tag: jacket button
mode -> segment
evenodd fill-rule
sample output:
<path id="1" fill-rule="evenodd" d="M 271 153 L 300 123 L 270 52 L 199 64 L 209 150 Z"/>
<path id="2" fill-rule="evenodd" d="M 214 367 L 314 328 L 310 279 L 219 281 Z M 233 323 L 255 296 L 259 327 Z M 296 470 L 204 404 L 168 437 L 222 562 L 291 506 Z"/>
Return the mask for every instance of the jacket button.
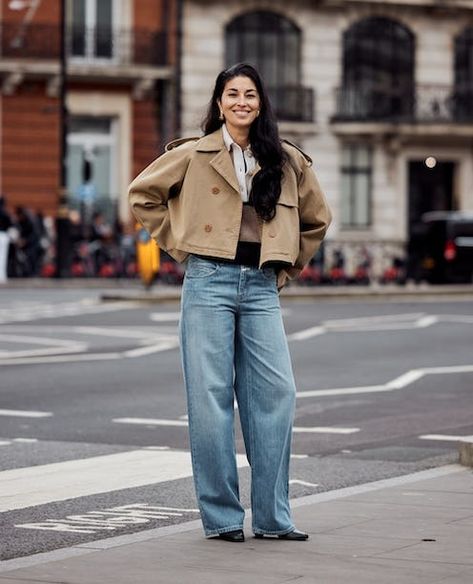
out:
<path id="1" fill-rule="evenodd" d="M 274 238 L 276 237 L 276 233 L 272 232 L 269 232 L 269 236 L 270 238 Z"/>
<path id="2" fill-rule="evenodd" d="M 208 224 L 206 224 L 204 228 L 207 233 L 208 233 L 212 231 L 212 225 Z"/>
<path id="3" fill-rule="evenodd" d="M 215 194 L 215 195 L 220 193 L 220 189 L 217 187 L 213 187 L 212 189 L 212 193 Z"/>

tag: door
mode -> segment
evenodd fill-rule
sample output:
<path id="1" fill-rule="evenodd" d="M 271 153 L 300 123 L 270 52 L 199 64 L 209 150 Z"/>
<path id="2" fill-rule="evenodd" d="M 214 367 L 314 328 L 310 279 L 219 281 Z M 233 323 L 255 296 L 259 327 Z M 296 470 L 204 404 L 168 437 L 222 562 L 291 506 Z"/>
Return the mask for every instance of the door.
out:
<path id="1" fill-rule="evenodd" d="M 424 213 L 435 211 L 447 211 L 454 210 L 453 185 L 455 162 L 440 162 L 432 159 L 429 166 L 423 161 L 409 161 L 409 184 L 408 191 L 409 195 L 408 214 L 407 273 L 408 279 L 418 281 L 422 278 L 421 263 L 425 251 L 425 225 L 421 222 L 421 218 Z"/>
<path id="2" fill-rule="evenodd" d="M 70 123 L 70 131 L 68 137 L 68 177 L 69 207 L 82 210 L 83 220 L 88 221 L 93 211 L 102 211 L 110 222 L 114 222 L 118 201 L 116 178 L 113 170 L 117 168 L 116 159 L 117 148 L 114 127 L 114 122 L 111 118 L 73 117 Z"/>

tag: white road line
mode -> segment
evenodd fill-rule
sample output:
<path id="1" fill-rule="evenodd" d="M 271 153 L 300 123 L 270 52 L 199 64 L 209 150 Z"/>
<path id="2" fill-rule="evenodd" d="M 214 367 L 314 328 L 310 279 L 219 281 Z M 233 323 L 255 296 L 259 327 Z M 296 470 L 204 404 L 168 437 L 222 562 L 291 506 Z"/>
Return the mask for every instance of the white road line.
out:
<path id="1" fill-rule="evenodd" d="M 124 424 L 147 425 L 173 426 L 187 427 L 189 422 L 182 420 L 161 419 L 145 418 L 136 418 L 130 417 L 128 418 L 116 418 L 111 421 L 118 423 Z"/>
<path id="2" fill-rule="evenodd" d="M 289 481 L 289 484 L 299 484 L 304 486 L 317 487 L 320 485 L 318 484 L 312 483 L 300 480 L 294 479 Z"/>
<path id="3" fill-rule="evenodd" d="M 163 351 L 177 348 L 179 345 L 179 340 L 173 341 L 163 341 L 157 344 L 134 349 L 124 352 L 124 356 L 129 358 L 133 358 L 140 357 L 159 352 Z"/>
<path id="4" fill-rule="evenodd" d="M 0 359 L 0 366 L 30 364 L 39 364 L 64 363 L 86 361 L 97 361 L 123 359 L 123 354 L 116 352 L 118 353 L 98 353 L 94 354 L 90 353 L 83 354 L 61 355 L 40 357 L 4 359 Z"/>
<path id="5" fill-rule="evenodd" d="M 306 340 L 306 339 L 321 335 L 327 332 L 326 328 L 321 326 L 316 326 L 294 333 L 287 335 L 287 341 L 297 341 Z"/>
<path id="6" fill-rule="evenodd" d="M 398 322 L 401 320 L 417 320 L 425 316 L 425 313 L 406 313 L 404 314 L 400 314 L 380 315 L 360 317 L 341 319 L 335 319 L 324 321 L 322 325 L 332 328 L 351 326 L 364 325 L 372 323 L 389 322 L 393 321 Z"/>
<path id="7" fill-rule="evenodd" d="M 427 440 L 446 441 L 456 441 L 473 442 L 473 435 L 465 436 L 453 435 L 431 434 L 423 435 L 419 436 L 419 439 Z"/>
<path id="8" fill-rule="evenodd" d="M 415 369 L 407 372 L 395 379 L 382 385 L 364 386 L 304 391 L 297 392 L 296 397 L 299 399 L 305 398 L 320 397 L 343 395 L 352 395 L 368 393 L 378 393 L 394 391 L 404 388 L 427 375 L 449 374 L 462 373 L 473 373 L 473 365 L 460 365 L 456 366 L 435 367 L 420 369 Z"/>
<path id="9" fill-rule="evenodd" d="M 179 321 L 180 317 L 180 313 L 178 312 L 171 312 L 167 313 L 152 313 L 148 316 L 152 321 L 161 322 L 170 322 Z"/>
<path id="10" fill-rule="evenodd" d="M 419 319 L 415 324 L 416 327 L 421 328 L 425 328 L 430 326 L 439 322 L 439 318 L 435 316 L 431 315 L 432 316 L 426 316 L 422 318 Z"/>
<path id="11" fill-rule="evenodd" d="M 23 417 L 31 418 L 35 418 L 50 417 L 54 414 L 50 412 L 32 411 L 13 410 L 7 409 L 0 409 L 0 416 Z"/>
<path id="12" fill-rule="evenodd" d="M 0 441 L 0 446 L 2 446 L 11 445 L 11 441 Z"/>
<path id="13" fill-rule="evenodd" d="M 293 427 L 293 432 L 298 433 L 317 433 L 340 434 L 350 434 L 355 433 L 360 431 L 360 428 L 348 428 L 326 427 L 298 427 Z"/>
<path id="14" fill-rule="evenodd" d="M 80 497 L 174 480 L 192 476 L 192 469 L 190 453 L 181 451 L 159 451 L 142 449 L 127 452 L 10 470 L 0 472 L 0 512 L 8 511 Z M 237 454 L 237 463 L 239 467 L 249 466 L 246 457 Z"/>
<path id="15" fill-rule="evenodd" d="M 397 378 L 387 383 L 386 386 L 391 389 L 400 389 L 409 385 L 415 382 L 420 379 L 425 375 L 424 371 L 420 370 L 412 370 L 403 374 Z"/>

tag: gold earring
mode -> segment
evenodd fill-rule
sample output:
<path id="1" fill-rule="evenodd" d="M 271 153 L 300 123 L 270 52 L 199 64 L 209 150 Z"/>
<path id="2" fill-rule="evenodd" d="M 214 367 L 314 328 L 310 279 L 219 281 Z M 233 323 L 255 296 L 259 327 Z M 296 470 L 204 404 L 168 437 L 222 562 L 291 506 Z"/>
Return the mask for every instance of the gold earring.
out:
<path id="1" fill-rule="evenodd" d="M 223 111 L 221 109 L 220 111 L 219 120 L 223 121 L 224 119 Z"/>
<path id="2" fill-rule="evenodd" d="M 260 110 L 258 108 L 256 115 L 257 118 L 260 114 Z"/>

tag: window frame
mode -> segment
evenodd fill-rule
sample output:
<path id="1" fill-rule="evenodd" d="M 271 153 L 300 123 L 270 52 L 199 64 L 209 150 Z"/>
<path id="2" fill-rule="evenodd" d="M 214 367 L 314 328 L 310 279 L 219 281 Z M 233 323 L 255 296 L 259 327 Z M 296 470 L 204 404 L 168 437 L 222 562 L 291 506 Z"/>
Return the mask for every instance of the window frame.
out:
<path id="1" fill-rule="evenodd" d="M 341 157 L 340 172 L 341 184 L 347 176 L 349 187 L 347 201 L 341 200 L 341 220 L 340 225 L 342 231 L 357 230 L 357 231 L 370 229 L 373 224 L 373 214 L 372 210 L 373 198 L 373 155 L 374 151 L 372 145 L 362 142 L 349 142 L 342 145 L 340 153 Z M 367 176 L 366 209 L 366 222 L 361 223 L 356 221 L 356 178 L 359 176 Z M 365 149 L 368 155 L 368 165 L 359 165 L 356 160 L 358 153 L 361 149 Z M 348 206 L 349 223 L 345 222 L 343 217 L 344 206 L 345 202 Z M 344 164 L 345 152 L 349 150 L 349 165 Z M 345 196 L 342 185 L 340 189 L 341 199 Z"/>

